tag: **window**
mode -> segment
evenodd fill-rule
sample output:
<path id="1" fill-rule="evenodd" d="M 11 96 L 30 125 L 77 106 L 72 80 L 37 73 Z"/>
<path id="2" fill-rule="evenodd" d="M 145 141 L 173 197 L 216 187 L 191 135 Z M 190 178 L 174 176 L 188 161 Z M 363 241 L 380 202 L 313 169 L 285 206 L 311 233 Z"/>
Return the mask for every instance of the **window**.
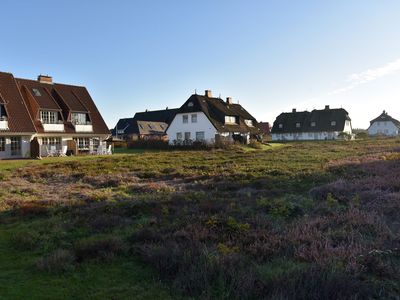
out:
<path id="1" fill-rule="evenodd" d="M 177 132 L 176 136 L 177 140 L 182 140 L 183 137 L 182 132 Z"/>
<path id="2" fill-rule="evenodd" d="M 186 142 L 188 139 L 189 141 L 191 137 L 191 133 L 189 132 L 185 132 L 185 138 Z"/>
<path id="3" fill-rule="evenodd" d="M 236 123 L 236 117 L 234 116 L 225 116 L 225 123 L 234 124 Z"/>
<path id="4" fill-rule="evenodd" d="M 41 96 L 41 94 L 39 90 L 35 88 L 33 88 L 32 91 L 34 95 L 34 96 L 39 97 Z"/>
<path id="5" fill-rule="evenodd" d="M 5 151 L 5 147 L 6 143 L 5 137 L 0 137 L 0 152 L 4 152 Z"/>
<path id="6" fill-rule="evenodd" d="M 5 110 L 4 106 L 0 104 L 0 121 L 6 121 L 7 119 L 6 111 Z"/>
<path id="7" fill-rule="evenodd" d="M 42 143 L 43 145 L 56 146 L 57 149 L 61 149 L 61 138 L 59 137 L 43 137 L 42 139 Z"/>
<path id="8" fill-rule="evenodd" d="M 21 138 L 19 137 L 11 137 L 11 155 L 15 156 L 16 155 L 20 155 L 21 153 Z"/>
<path id="9" fill-rule="evenodd" d="M 250 127 L 254 126 L 253 125 L 253 121 L 251 120 L 245 120 L 245 124 Z"/>
<path id="10" fill-rule="evenodd" d="M 380 126 L 380 122 L 377 122 L 377 126 Z"/>
<path id="11" fill-rule="evenodd" d="M 336 126 L 336 121 L 331 121 L 331 126 Z"/>
<path id="12" fill-rule="evenodd" d="M 186 123 L 184 124 L 188 123 L 188 115 L 183 115 L 182 118 L 183 123 Z"/>
<path id="13" fill-rule="evenodd" d="M 93 138 L 92 142 L 93 150 L 97 150 L 100 144 L 100 139 L 98 138 Z"/>
<path id="14" fill-rule="evenodd" d="M 300 123 L 296 123 L 296 128 L 300 128 L 301 126 L 301 124 Z"/>
<path id="15" fill-rule="evenodd" d="M 282 129 L 283 128 L 283 124 L 279 124 L 279 128 Z"/>
<path id="16" fill-rule="evenodd" d="M 75 138 L 74 141 L 75 139 L 78 149 L 79 150 L 89 150 L 90 143 L 90 139 L 88 138 Z"/>
<path id="17" fill-rule="evenodd" d="M 76 125 L 84 125 L 88 124 L 87 115 L 86 113 L 71 113 L 71 122 Z"/>
<path id="18" fill-rule="evenodd" d="M 193 123 L 197 123 L 197 114 L 192 114 L 191 117 L 191 122 Z"/>
<path id="19" fill-rule="evenodd" d="M 204 141 L 205 139 L 205 132 L 203 131 L 199 132 L 196 132 L 196 141 Z"/>
<path id="20" fill-rule="evenodd" d="M 316 122 L 311 122 L 311 127 L 316 127 Z"/>
<path id="21" fill-rule="evenodd" d="M 188 105 L 188 107 L 193 107 L 194 106 L 193 102 L 189 102 Z"/>
<path id="22" fill-rule="evenodd" d="M 58 122 L 58 112 L 54 111 L 40 111 L 40 119 L 43 124 L 57 124 Z"/>

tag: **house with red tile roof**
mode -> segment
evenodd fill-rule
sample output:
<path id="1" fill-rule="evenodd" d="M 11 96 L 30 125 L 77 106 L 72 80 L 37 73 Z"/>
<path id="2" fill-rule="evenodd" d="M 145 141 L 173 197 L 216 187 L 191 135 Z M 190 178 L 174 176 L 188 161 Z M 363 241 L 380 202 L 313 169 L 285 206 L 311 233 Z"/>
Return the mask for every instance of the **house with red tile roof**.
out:
<path id="1" fill-rule="evenodd" d="M 104 142 L 110 135 L 109 130 L 90 95 L 85 87 L 54 83 L 52 77 L 40 75 L 37 80 L 32 80 L 16 78 L 10 73 L 0 72 L 0 158 L 21 158 L 54 155 L 58 155 L 86 153 L 99 153 L 98 149 L 104 146 Z"/>

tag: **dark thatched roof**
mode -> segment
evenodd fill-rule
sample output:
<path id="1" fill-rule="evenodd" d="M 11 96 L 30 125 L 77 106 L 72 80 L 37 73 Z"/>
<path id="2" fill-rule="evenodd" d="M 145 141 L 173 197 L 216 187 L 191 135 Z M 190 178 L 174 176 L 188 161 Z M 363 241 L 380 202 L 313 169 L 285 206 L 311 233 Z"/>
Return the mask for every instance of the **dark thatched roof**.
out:
<path id="1" fill-rule="evenodd" d="M 115 127 L 112 131 L 113 136 L 117 136 L 117 131 L 123 131 L 123 135 L 138 134 L 151 134 L 149 130 L 147 130 L 147 133 L 140 133 L 145 131 L 141 127 L 140 129 L 139 122 L 149 122 L 147 123 L 142 123 L 142 127 L 146 128 L 146 127 L 154 125 L 157 130 L 152 132 L 155 134 L 160 134 L 161 129 L 164 133 L 167 127 L 172 121 L 178 109 L 164 109 L 166 110 L 149 111 L 136 113 L 133 118 L 128 118 L 120 119 Z M 162 128 L 164 127 L 164 131 Z"/>
<path id="2" fill-rule="evenodd" d="M 351 121 L 347 111 L 344 109 L 331 109 L 328 106 L 322 110 L 304 111 L 300 112 L 294 111 L 290 113 L 283 113 L 278 116 L 273 124 L 272 131 L 273 134 L 288 133 L 313 132 L 340 132 L 344 130 L 346 121 Z"/>
<path id="3" fill-rule="evenodd" d="M 236 132 L 245 133 L 249 132 L 253 134 L 261 133 L 261 130 L 257 127 L 257 123 L 256 119 L 239 104 L 229 103 L 219 98 L 215 98 L 193 94 L 181 107 L 177 113 L 203 112 L 214 126 L 219 132 Z M 236 117 L 236 124 L 225 124 L 225 116 L 232 116 Z M 253 122 L 253 126 L 249 126 L 245 124 L 245 120 L 250 120 Z"/>
<path id="4" fill-rule="evenodd" d="M 376 122 L 391 122 L 397 127 L 400 129 L 400 121 L 397 120 L 392 117 L 385 111 L 383 111 L 383 113 L 381 115 L 370 122 L 371 125 Z"/>

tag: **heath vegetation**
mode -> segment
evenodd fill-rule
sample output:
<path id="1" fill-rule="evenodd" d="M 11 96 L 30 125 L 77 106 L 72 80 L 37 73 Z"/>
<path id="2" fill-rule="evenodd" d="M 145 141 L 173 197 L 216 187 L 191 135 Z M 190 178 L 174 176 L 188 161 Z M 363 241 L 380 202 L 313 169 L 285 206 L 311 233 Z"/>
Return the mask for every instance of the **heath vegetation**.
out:
<path id="1" fill-rule="evenodd" d="M 0 162 L 0 294 L 7 298 L 54 299 L 72 298 L 111 299 L 177 299 L 359 299 L 380 298 L 395 299 L 400 293 L 400 140 L 395 139 L 356 141 L 291 143 L 268 146 L 256 144 L 219 150 L 159 151 L 115 155 L 111 157 L 81 157 L 35 161 Z"/>

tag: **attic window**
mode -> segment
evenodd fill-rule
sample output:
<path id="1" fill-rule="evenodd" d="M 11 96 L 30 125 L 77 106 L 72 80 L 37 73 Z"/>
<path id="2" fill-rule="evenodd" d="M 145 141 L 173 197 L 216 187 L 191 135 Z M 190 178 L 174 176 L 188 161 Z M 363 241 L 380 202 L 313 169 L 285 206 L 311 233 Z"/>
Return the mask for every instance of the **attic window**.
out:
<path id="1" fill-rule="evenodd" d="M 300 128 L 301 126 L 301 124 L 300 123 L 296 123 L 296 128 Z"/>
<path id="2" fill-rule="evenodd" d="M 283 128 L 283 124 L 279 124 L 279 128 L 282 129 Z"/>
<path id="3" fill-rule="evenodd" d="M 232 124 L 236 124 L 236 117 L 234 116 L 225 116 L 225 123 Z"/>
<path id="4" fill-rule="evenodd" d="M 245 120 L 245 124 L 250 127 L 254 126 L 253 125 L 253 121 L 251 120 Z"/>
<path id="5" fill-rule="evenodd" d="M 194 106 L 193 102 L 189 102 L 188 105 L 188 107 L 193 107 Z"/>
<path id="6" fill-rule="evenodd" d="M 316 122 L 311 122 L 311 127 L 316 127 Z"/>
<path id="7" fill-rule="evenodd" d="M 33 88 L 32 91 L 34 95 L 34 96 L 39 97 L 41 96 L 41 94 L 39 90 L 35 88 Z"/>
<path id="8" fill-rule="evenodd" d="M 331 121 L 331 126 L 336 126 L 336 121 Z"/>

